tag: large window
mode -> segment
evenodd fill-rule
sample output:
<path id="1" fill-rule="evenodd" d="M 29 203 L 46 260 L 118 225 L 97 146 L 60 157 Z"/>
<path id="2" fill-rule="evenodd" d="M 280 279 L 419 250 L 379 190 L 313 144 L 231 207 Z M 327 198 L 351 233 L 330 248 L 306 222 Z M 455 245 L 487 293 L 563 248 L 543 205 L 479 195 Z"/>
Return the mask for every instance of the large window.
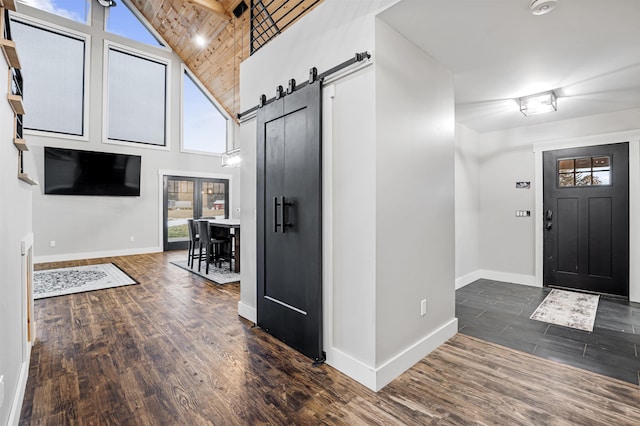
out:
<path id="1" fill-rule="evenodd" d="M 19 47 L 25 85 L 24 102 L 27 113 L 24 117 L 24 129 L 80 136 L 84 135 L 85 78 L 85 52 L 88 37 L 13 18 L 11 24 L 12 35 Z"/>
<path id="2" fill-rule="evenodd" d="M 141 21 L 125 1 L 118 1 L 118 7 L 111 7 L 107 9 L 108 16 L 106 21 L 105 30 L 112 33 L 117 34 L 130 39 L 155 46 L 165 46 L 160 41 Z"/>
<path id="3" fill-rule="evenodd" d="M 168 85 L 167 80 L 168 61 L 160 58 L 153 58 L 144 54 L 108 44 L 106 51 L 105 65 L 106 85 L 106 136 L 107 140 L 139 143 L 162 146 L 166 146 L 166 118 Z"/>
<path id="4" fill-rule="evenodd" d="M 227 141 L 227 119 L 214 104 L 209 96 L 202 89 L 188 71 L 184 68 L 183 77 L 183 109 L 182 132 L 183 150 L 219 154 L 226 151 Z"/>
<path id="5" fill-rule="evenodd" d="M 69 19 L 85 24 L 89 23 L 90 4 L 90 0 L 19 0 L 23 3 L 29 6 Z"/>

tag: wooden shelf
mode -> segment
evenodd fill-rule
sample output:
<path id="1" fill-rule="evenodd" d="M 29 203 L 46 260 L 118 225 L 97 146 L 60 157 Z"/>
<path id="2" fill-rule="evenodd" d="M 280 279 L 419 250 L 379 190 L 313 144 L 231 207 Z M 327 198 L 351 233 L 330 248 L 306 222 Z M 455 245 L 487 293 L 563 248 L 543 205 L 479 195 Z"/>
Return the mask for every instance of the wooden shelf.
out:
<path id="1" fill-rule="evenodd" d="M 0 39 L 0 47 L 1 47 L 6 60 L 9 66 L 17 69 L 21 69 L 21 66 L 17 52 L 16 45 L 14 41 L 5 39 Z"/>
<path id="2" fill-rule="evenodd" d="M 28 151 L 28 147 L 26 143 L 26 140 L 22 139 L 14 138 L 14 144 L 18 150 L 23 151 Z"/>
<path id="3" fill-rule="evenodd" d="M 15 0 L 0 0 L 0 6 L 1 6 L 12 11 L 16 11 Z"/>
<path id="4" fill-rule="evenodd" d="M 23 181 L 31 185 L 38 185 L 38 182 L 32 179 L 25 173 L 18 173 L 18 178 Z"/>
<path id="5" fill-rule="evenodd" d="M 25 114 L 24 105 L 22 99 L 22 97 L 18 95 L 8 94 L 8 100 L 15 114 L 19 114 L 21 115 Z"/>

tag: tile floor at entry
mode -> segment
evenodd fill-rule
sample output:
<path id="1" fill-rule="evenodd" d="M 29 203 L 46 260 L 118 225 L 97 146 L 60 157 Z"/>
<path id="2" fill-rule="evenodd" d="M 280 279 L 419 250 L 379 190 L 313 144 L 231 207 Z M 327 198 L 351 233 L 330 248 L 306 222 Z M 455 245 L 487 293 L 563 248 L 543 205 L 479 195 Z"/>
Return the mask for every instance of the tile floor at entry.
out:
<path id="1" fill-rule="evenodd" d="M 482 279 L 474 282 L 456 291 L 456 315 L 459 320 L 459 332 L 468 335 L 555 361 L 640 385 L 640 303 L 600 298 L 593 333 L 536 321 L 529 318 L 551 289 L 534 287 Z"/>

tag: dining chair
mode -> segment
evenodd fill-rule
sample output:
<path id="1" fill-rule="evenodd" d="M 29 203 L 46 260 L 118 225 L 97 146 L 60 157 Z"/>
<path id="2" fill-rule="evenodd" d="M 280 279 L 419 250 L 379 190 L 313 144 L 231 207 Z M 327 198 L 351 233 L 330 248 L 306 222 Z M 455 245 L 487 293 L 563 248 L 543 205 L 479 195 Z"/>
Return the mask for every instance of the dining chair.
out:
<path id="1" fill-rule="evenodd" d="M 199 239 L 198 230 L 194 221 L 194 219 L 187 219 L 187 223 L 189 235 L 188 258 L 188 265 L 192 270 L 194 266 L 194 260 L 196 256 L 195 250 L 197 245 L 199 244 Z"/>
<path id="2" fill-rule="evenodd" d="M 221 252 L 219 252 L 219 257 L 223 258 L 229 262 L 229 271 L 233 271 L 232 259 L 234 258 L 233 253 L 233 238 L 234 236 L 231 232 L 230 228 L 216 226 L 212 223 L 211 228 L 212 236 L 214 239 L 223 240 L 226 242 L 221 245 Z"/>
<path id="3" fill-rule="evenodd" d="M 209 274 L 209 264 L 218 260 L 218 267 L 220 268 L 222 259 L 220 254 L 222 250 L 222 246 L 227 243 L 227 240 L 212 237 L 210 225 L 208 220 L 198 220 L 199 242 L 199 253 L 198 257 L 199 261 L 198 268 L 199 273 L 201 270 L 201 262 L 204 258 L 206 264 L 205 273 Z M 203 255 L 203 247 L 204 246 L 205 252 Z"/>

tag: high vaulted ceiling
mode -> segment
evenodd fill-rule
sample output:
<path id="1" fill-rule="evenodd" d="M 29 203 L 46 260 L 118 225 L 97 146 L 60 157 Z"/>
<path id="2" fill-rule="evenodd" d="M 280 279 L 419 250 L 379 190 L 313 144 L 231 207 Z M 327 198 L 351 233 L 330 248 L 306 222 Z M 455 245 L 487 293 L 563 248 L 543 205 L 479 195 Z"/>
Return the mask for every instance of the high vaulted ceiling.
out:
<path id="1" fill-rule="evenodd" d="M 529 9 L 529 0 L 404 0 L 383 13 L 383 19 L 454 73 L 457 121 L 481 132 L 516 127 L 635 108 L 640 108 L 640 0 L 558 0 L 556 9 L 545 15 L 533 16 Z M 519 111 L 515 98 L 537 93 L 554 89 L 558 96 L 558 112 L 525 118 Z"/>
<path id="2" fill-rule="evenodd" d="M 143 15 L 231 116 L 235 118 L 239 110 L 239 73 L 240 63 L 250 55 L 250 10 L 246 11 L 237 19 L 232 12 L 242 0 L 130 0 Z M 284 16 L 282 23 L 292 24 L 320 2 L 316 0 L 263 0 L 262 4 L 273 13 L 275 20 Z M 195 41 L 196 35 L 205 39 L 205 45 L 201 46 Z M 244 0 L 248 7 L 251 0 Z"/>

